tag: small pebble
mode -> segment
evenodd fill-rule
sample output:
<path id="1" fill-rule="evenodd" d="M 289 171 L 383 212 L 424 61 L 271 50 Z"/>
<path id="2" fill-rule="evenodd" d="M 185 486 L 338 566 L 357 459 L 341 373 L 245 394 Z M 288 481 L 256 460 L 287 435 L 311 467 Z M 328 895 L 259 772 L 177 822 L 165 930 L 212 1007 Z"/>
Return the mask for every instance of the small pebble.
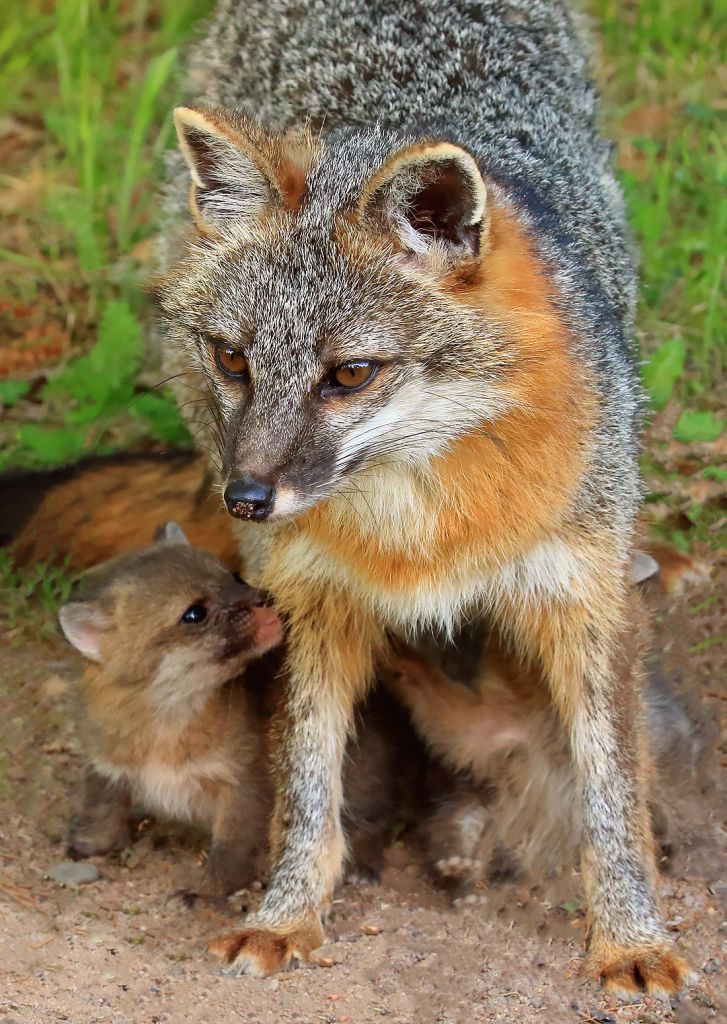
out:
<path id="1" fill-rule="evenodd" d="M 344 957 L 341 952 L 331 945 L 325 944 L 312 951 L 309 956 L 309 961 L 319 967 L 332 967 L 334 964 L 343 962 Z"/>
<path id="2" fill-rule="evenodd" d="M 360 927 L 360 931 L 364 934 L 374 936 L 379 934 L 381 930 L 380 927 L 374 924 L 367 923 L 363 923 Z"/>
<path id="3" fill-rule="evenodd" d="M 78 886 L 96 882 L 100 876 L 98 869 L 94 864 L 71 861 L 64 861 L 48 869 L 43 877 L 53 881 L 62 886 Z"/>

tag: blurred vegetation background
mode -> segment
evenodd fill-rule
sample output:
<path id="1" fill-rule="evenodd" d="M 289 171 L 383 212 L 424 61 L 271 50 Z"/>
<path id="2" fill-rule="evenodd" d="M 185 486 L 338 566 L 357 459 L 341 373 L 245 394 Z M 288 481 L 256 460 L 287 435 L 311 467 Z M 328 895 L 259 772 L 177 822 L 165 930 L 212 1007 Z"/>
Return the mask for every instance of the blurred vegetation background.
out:
<path id="1" fill-rule="evenodd" d="M 170 111 L 183 90 L 179 55 L 213 5 L 210 0 L 4 0 L 0 48 L 0 469 L 45 467 L 119 449 L 161 449 L 192 444 L 145 345 L 142 280 L 152 263 L 162 157 L 174 141 Z M 724 286 L 727 245 L 727 0 L 591 0 L 605 132 L 616 141 L 614 158 L 627 199 L 633 231 L 643 256 L 639 337 L 654 413 L 644 458 L 654 525 L 685 549 L 696 540 L 715 549 L 727 543 L 719 512 L 727 508 L 727 312 Z"/>

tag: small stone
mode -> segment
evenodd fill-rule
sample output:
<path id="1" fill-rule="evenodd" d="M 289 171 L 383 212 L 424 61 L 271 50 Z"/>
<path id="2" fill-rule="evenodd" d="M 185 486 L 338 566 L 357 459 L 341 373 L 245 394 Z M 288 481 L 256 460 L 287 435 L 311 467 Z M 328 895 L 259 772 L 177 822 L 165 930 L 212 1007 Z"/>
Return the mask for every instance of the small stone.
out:
<path id="1" fill-rule="evenodd" d="M 381 930 L 379 926 L 374 924 L 368 923 L 364 923 L 360 925 L 360 930 L 363 934 L 373 936 L 380 934 Z"/>
<path id="2" fill-rule="evenodd" d="M 589 1015 L 591 1020 L 600 1024 L 617 1024 L 617 1019 L 615 1015 L 601 1010 L 595 1007 L 589 1007 Z"/>
<path id="3" fill-rule="evenodd" d="M 331 945 L 325 944 L 312 951 L 309 955 L 309 961 L 319 967 L 331 967 L 335 964 L 342 963 L 344 958 L 342 953 Z"/>
<path id="4" fill-rule="evenodd" d="M 48 869 L 43 877 L 63 886 L 78 886 L 92 883 L 98 881 L 100 875 L 97 867 L 90 863 L 70 861 L 64 861 Z"/>
<path id="5" fill-rule="evenodd" d="M 270 990 L 275 991 L 279 988 L 280 983 L 278 979 L 270 979 L 267 984 Z"/>
<path id="6" fill-rule="evenodd" d="M 721 964 L 719 959 L 714 958 L 707 961 L 704 965 L 702 969 L 706 973 L 713 973 L 717 972 L 720 968 Z"/>
<path id="7" fill-rule="evenodd" d="M 539 1009 L 544 1006 L 544 1000 L 537 996 L 531 996 L 528 1000 L 529 1004 L 534 1008 Z"/>

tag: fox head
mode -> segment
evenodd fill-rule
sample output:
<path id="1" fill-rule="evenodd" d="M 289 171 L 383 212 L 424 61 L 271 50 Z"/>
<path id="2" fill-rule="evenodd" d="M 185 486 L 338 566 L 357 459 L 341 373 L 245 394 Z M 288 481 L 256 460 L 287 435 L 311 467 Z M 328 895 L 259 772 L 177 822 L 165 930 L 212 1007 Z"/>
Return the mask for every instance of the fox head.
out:
<path id="1" fill-rule="evenodd" d="M 184 257 L 157 282 L 156 289 L 169 342 L 185 348 L 205 375 L 214 397 L 225 499 L 230 513 L 244 519 L 287 520 L 341 491 L 361 473 L 416 471 L 477 423 L 500 415 L 511 402 L 504 379 L 509 357 L 508 340 L 496 316 L 488 318 L 466 296 L 476 286 L 489 241 L 488 192 L 474 157 L 458 146 L 431 138 L 413 138 L 377 129 L 340 131 L 321 141 L 305 133 L 272 133 L 240 115 L 184 106 L 174 113 L 178 135 L 192 177 L 191 206 L 196 228 Z"/>
<path id="2" fill-rule="evenodd" d="M 145 691 L 150 704 L 158 711 L 188 711 L 282 640 L 282 625 L 275 610 L 268 606 L 261 592 L 241 582 L 212 553 L 191 545 L 179 526 L 173 521 L 158 529 L 153 544 L 138 551 L 126 552 L 84 574 L 78 596 L 61 607 L 58 618 L 66 638 L 89 659 L 102 665 L 103 672 L 89 677 L 91 685 L 102 689 L 110 680 L 128 690 Z"/>

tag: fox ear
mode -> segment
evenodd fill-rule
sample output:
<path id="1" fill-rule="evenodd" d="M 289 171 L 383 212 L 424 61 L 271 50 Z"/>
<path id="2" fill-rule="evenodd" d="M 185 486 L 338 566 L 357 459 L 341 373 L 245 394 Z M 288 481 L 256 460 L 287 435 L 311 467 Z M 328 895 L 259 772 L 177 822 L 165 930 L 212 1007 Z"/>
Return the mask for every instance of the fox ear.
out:
<path id="1" fill-rule="evenodd" d="M 168 543 L 190 545 L 189 541 L 181 527 L 174 521 L 170 521 L 158 527 L 154 532 L 153 539 L 154 543 Z"/>
<path id="2" fill-rule="evenodd" d="M 111 631 L 112 623 L 102 611 L 95 605 L 89 602 L 83 602 L 73 601 L 63 606 L 59 612 L 59 622 L 66 637 L 73 646 L 92 661 L 102 662 L 101 646 L 104 635 Z"/>
<path id="3" fill-rule="evenodd" d="M 485 223 L 486 201 L 486 188 L 474 158 L 467 151 L 448 143 L 431 143 L 408 147 L 395 154 L 371 179 L 362 196 L 359 207 L 359 222 L 380 232 L 397 236 L 403 248 L 416 255 L 425 256 L 432 252 L 436 244 L 455 260 L 479 255 Z"/>
<path id="4" fill-rule="evenodd" d="M 181 106 L 174 111 L 174 120 L 180 147 L 189 167 L 193 184 L 191 202 L 193 216 L 200 226 L 216 227 L 232 222 L 244 225 L 254 223 L 271 203 L 280 203 L 282 198 L 274 183 L 274 173 L 268 162 L 247 136 L 235 119 L 217 112 Z"/>

